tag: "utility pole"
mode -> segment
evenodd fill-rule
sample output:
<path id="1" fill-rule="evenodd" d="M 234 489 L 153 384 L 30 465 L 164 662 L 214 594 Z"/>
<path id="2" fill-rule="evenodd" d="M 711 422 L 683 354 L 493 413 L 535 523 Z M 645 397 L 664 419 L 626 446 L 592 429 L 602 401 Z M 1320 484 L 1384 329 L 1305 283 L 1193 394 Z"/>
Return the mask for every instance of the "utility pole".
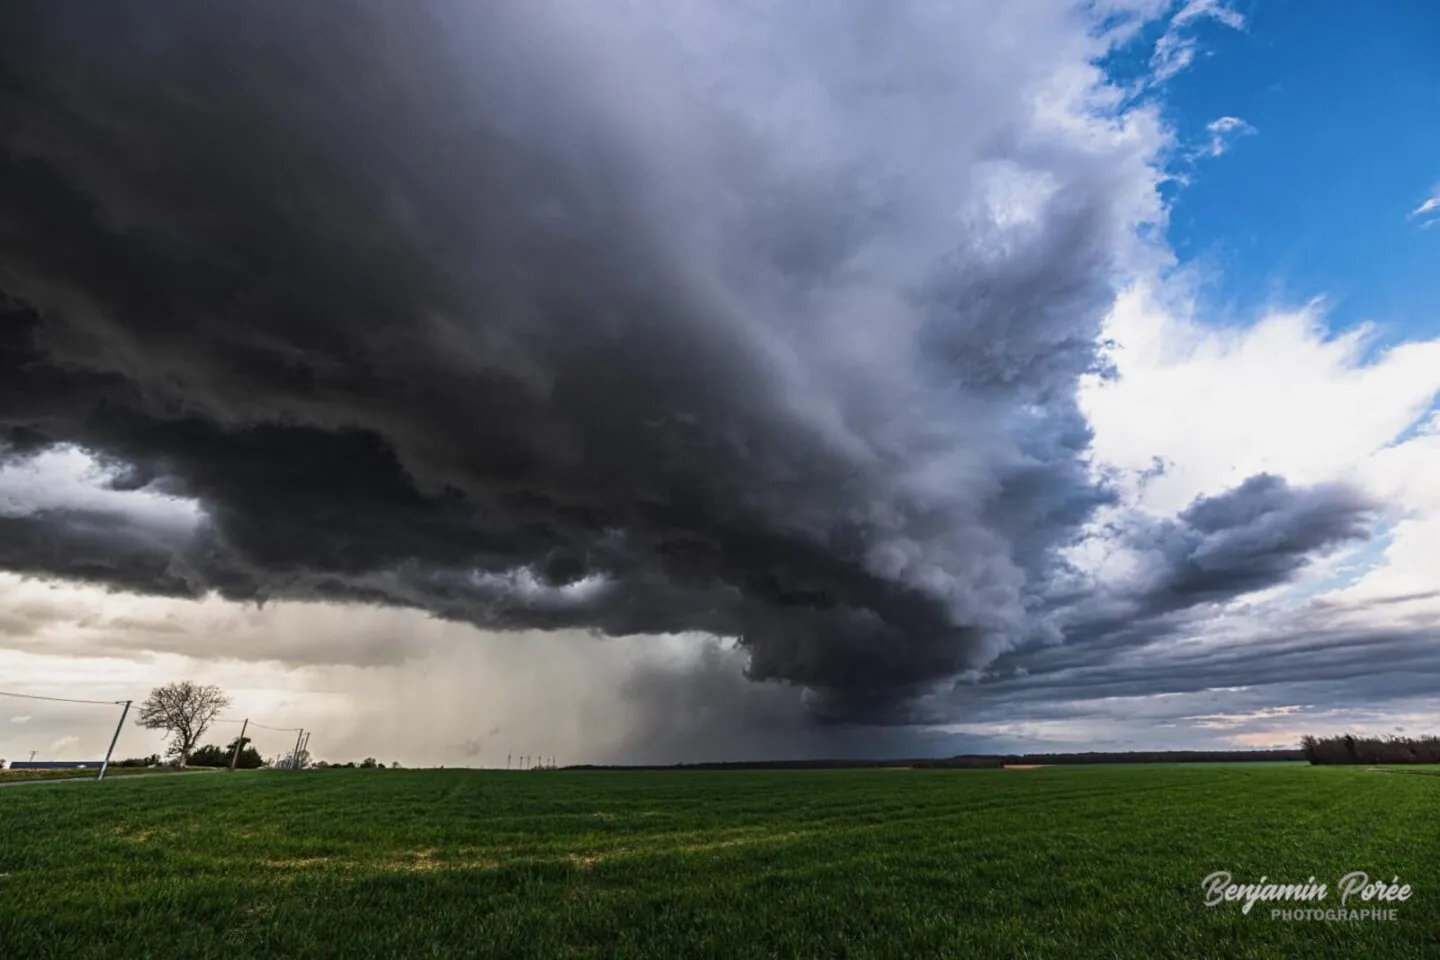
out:
<path id="1" fill-rule="evenodd" d="M 236 741 L 228 767 L 228 771 L 235 771 L 237 767 L 238 755 L 245 741 L 245 733 L 248 727 L 248 717 L 242 723 L 242 729 L 239 736 Z"/>
<path id="2" fill-rule="evenodd" d="M 292 753 L 290 768 L 293 770 L 298 769 L 300 743 L 304 733 L 303 728 L 297 732 L 297 737 L 294 749 Z"/>
<path id="3" fill-rule="evenodd" d="M 507 753 L 507 758 L 506 771 L 510 770 L 511 764 L 511 759 L 512 755 L 509 753 Z"/>
<path id="4" fill-rule="evenodd" d="M 115 746 L 131 705 L 133 701 L 127 700 L 123 701 L 124 707 L 104 760 L 97 776 L 97 782 L 104 779 Z"/>
<path id="5" fill-rule="evenodd" d="M 300 750 L 300 756 L 303 758 L 308 758 L 308 744 L 310 737 L 310 732 L 306 732 Z M 303 770 L 303 763 L 301 768 Z"/>

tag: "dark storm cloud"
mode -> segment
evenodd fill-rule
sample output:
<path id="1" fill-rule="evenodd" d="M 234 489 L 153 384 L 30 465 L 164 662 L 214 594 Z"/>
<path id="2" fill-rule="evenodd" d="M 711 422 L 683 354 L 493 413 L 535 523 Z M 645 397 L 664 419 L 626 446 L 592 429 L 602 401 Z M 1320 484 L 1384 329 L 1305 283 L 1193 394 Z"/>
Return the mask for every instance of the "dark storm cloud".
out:
<path id="1" fill-rule="evenodd" d="M 1108 543 L 1131 554 L 1136 572 L 1117 584 L 1100 584 L 1084 571 L 1069 569 L 1050 580 L 1044 624 L 1029 646 L 1008 652 L 997 660 L 993 669 L 1001 674 L 1018 667 L 1039 673 L 1112 656 L 1118 651 L 1145 646 L 1158 638 L 1193 629 L 1195 611 L 1248 594 L 1285 584 L 1316 557 L 1347 544 L 1366 540 L 1379 506 L 1351 487 L 1335 483 L 1298 488 L 1277 477 L 1262 473 L 1221 494 L 1199 498 L 1175 517 L 1156 520 L 1128 513 L 1104 532 Z"/>
<path id="2" fill-rule="evenodd" d="M 956 687 L 947 704 L 951 718 L 1004 726 L 1008 723 L 1058 723 L 1090 732 L 1109 723 L 1146 748 L 1180 743 L 1187 730 L 1217 731 L 1223 736 L 1274 729 L 1290 732 L 1278 742 L 1294 742 L 1301 732 L 1343 732 L 1353 722 L 1378 722 L 1397 711 L 1411 710 L 1422 716 L 1433 716 L 1440 663 L 1434 653 L 1437 638 L 1432 614 L 1428 623 L 1385 626 L 1336 625 L 1329 615 L 1310 611 L 1294 616 L 1277 629 L 1252 629 L 1223 637 L 1178 635 L 1126 656 L 1100 650 L 1084 662 L 1038 667 L 1036 672 L 1018 672 Z M 1285 718 L 1264 720 L 1262 714 L 1279 705 L 1291 705 Z M 1135 729 L 1136 722 L 1166 728 L 1146 738 Z M 1236 721 L 1206 719 L 1209 714 L 1236 716 Z"/>
<path id="3" fill-rule="evenodd" d="M 1200 498 L 1178 516 L 1177 522 L 1161 525 L 1152 541 L 1139 544 L 1165 558 L 1150 586 L 1151 603 L 1161 608 L 1176 607 L 1199 600 L 1222 599 L 1282 583 L 1319 551 L 1366 538 L 1378 506 L 1350 487 L 1334 484 L 1296 490 L 1279 477 L 1261 473 L 1224 494 Z"/>
<path id="4" fill-rule="evenodd" d="M 740 10 L 702 4 L 659 5 L 646 17 L 568 3 L 156 4 L 12 2 L 0 40 L 0 424 L 9 458 L 74 443 L 112 468 L 114 486 L 197 500 L 205 517 L 185 539 L 71 510 L 4 517 L 0 566 L 138 591 L 252 600 L 305 597 L 408 606 L 497 629 L 582 627 L 610 635 L 695 631 L 740 638 L 752 677 L 808 686 L 814 711 L 835 719 L 894 719 L 927 686 L 1014 647 L 1061 604 L 1067 572 L 1056 556 L 1110 493 L 1090 479 L 1076 379 L 1096 366 L 1095 344 L 1122 246 L 1146 208 L 1148 157 L 1037 126 L 1036 90 L 1051 90 L 1047 50 L 1066 50 L 1077 24 L 1059 11 L 864 3 Z M 1122 601 L 1153 615 L 1281 582 L 1311 551 L 1357 531 L 1341 493 L 1294 491 L 1260 478 L 1152 532 L 1163 573 Z M 1023 194 L 1034 215 L 1011 222 L 987 205 L 994 190 Z M 1022 36 L 1038 54 L 991 59 L 988 45 Z"/>
<path id="5" fill-rule="evenodd" d="M 176 550 L 183 546 L 157 540 L 125 518 L 104 513 L 46 510 L 20 517 L 0 516 L 0 568 L 23 574 L 46 575 L 169 596 L 196 596 L 202 592 L 175 571 Z"/>
<path id="6" fill-rule="evenodd" d="M 1284 584 L 1318 554 L 1368 538 L 1378 505 L 1342 484 L 1295 489 L 1276 476 L 1260 475 L 1223 494 L 1199 498 L 1174 519 L 1133 525 L 1119 537 L 1138 553 L 1142 573 L 1118 591 L 1100 591 L 1056 613 L 1066 644 L 1011 651 L 955 688 L 952 703 L 964 710 L 986 710 L 985 704 L 1027 716 L 1051 709 L 1046 704 L 1075 701 L 1081 710 L 1099 698 L 1129 698 L 1222 691 L 1233 702 L 1237 690 L 1252 690 L 1256 706 L 1292 701 L 1322 710 L 1430 694 L 1440 673 L 1433 611 L 1408 616 L 1392 608 L 1433 597 L 1429 591 L 1358 601 L 1312 598 L 1296 606 L 1281 598 L 1220 617 L 1212 604 Z"/>

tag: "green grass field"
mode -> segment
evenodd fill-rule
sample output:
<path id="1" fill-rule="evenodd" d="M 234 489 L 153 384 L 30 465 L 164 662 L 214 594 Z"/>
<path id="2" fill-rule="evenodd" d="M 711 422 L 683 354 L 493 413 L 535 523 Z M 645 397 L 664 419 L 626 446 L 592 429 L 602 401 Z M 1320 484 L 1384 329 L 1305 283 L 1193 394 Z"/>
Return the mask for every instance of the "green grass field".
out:
<path id="1" fill-rule="evenodd" d="M 1440 779 L 1339 768 L 1256 764 L 949 771 L 613 772 L 328 771 L 299 774 L 261 772 L 0 789 L 0 955 L 8 957 L 371 956 L 622 957 L 1185 957 L 1440 958 Z M 1247 917 L 1235 903 L 1204 907 L 1201 880 L 1221 868 L 1240 881 L 1327 882 L 1357 868 L 1413 886 L 1396 922 L 1278 922 L 1261 903 Z"/>

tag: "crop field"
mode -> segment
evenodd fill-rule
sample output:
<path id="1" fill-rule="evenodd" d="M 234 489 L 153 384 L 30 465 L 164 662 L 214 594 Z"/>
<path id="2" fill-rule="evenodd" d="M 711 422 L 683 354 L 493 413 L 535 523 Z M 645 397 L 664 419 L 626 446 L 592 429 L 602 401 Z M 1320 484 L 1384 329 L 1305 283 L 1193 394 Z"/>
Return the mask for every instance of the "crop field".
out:
<path id="1" fill-rule="evenodd" d="M 0 785 L 23 781 L 83 779 L 94 779 L 98 773 L 95 769 L 75 768 L 65 769 L 38 769 L 0 770 Z M 107 771 L 106 778 L 143 775 L 161 775 L 178 772 L 166 767 L 149 768 L 145 767 L 122 767 L 114 766 Z M 183 771 L 187 775 L 202 772 L 197 770 Z"/>
<path id="2" fill-rule="evenodd" d="M 18 787 L 0 791 L 0 956 L 25 957 L 824 957 L 1440 958 L 1440 777 L 1284 764 L 941 770 L 647 772 L 326 771 L 303 773 L 259 772 Z M 1239 882 L 1327 883 L 1333 891 L 1319 907 L 1339 907 L 1338 879 L 1355 869 L 1412 886 L 1405 903 L 1348 903 L 1347 908 L 1395 908 L 1393 922 L 1271 919 L 1272 903 L 1204 905 L 1203 878 L 1225 869 Z"/>

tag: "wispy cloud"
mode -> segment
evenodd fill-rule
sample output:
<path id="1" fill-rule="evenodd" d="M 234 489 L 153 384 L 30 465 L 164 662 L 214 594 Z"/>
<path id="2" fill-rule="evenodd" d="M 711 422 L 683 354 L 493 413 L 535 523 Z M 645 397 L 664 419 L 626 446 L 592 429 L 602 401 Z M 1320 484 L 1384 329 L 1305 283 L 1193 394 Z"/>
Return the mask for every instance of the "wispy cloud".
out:
<path id="1" fill-rule="evenodd" d="M 1236 138 L 1257 133 L 1256 128 L 1242 119 L 1232 116 L 1223 116 L 1206 125 L 1206 130 L 1210 137 L 1208 144 L 1199 151 L 1200 155 L 1218 157 L 1227 152 Z"/>
<path id="2" fill-rule="evenodd" d="M 1211 18 L 1233 29 L 1244 29 L 1245 19 L 1240 13 L 1226 6 L 1223 0 L 1188 0 L 1171 21 L 1171 27 L 1179 26 L 1205 18 Z"/>
<path id="3" fill-rule="evenodd" d="M 1440 219 L 1440 182 L 1431 189 L 1430 195 L 1410 213 L 1408 219 L 1426 218 L 1421 227 L 1428 227 Z"/>
<path id="4" fill-rule="evenodd" d="M 28 722 L 32 719 L 32 715 L 18 715 L 10 717 L 10 722 L 13 724 L 24 724 Z"/>
<path id="5" fill-rule="evenodd" d="M 1186 30 L 1208 18 L 1236 30 L 1244 29 L 1246 22 L 1244 16 L 1227 6 L 1223 0 L 1188 0 L 1171 20 L 1165 32 L 1157 42 L 1151 59 L 1152 83 L 1162 83 L 1189 67 L 1193 61 L 1197 50 L 1197 40 Z"/>

